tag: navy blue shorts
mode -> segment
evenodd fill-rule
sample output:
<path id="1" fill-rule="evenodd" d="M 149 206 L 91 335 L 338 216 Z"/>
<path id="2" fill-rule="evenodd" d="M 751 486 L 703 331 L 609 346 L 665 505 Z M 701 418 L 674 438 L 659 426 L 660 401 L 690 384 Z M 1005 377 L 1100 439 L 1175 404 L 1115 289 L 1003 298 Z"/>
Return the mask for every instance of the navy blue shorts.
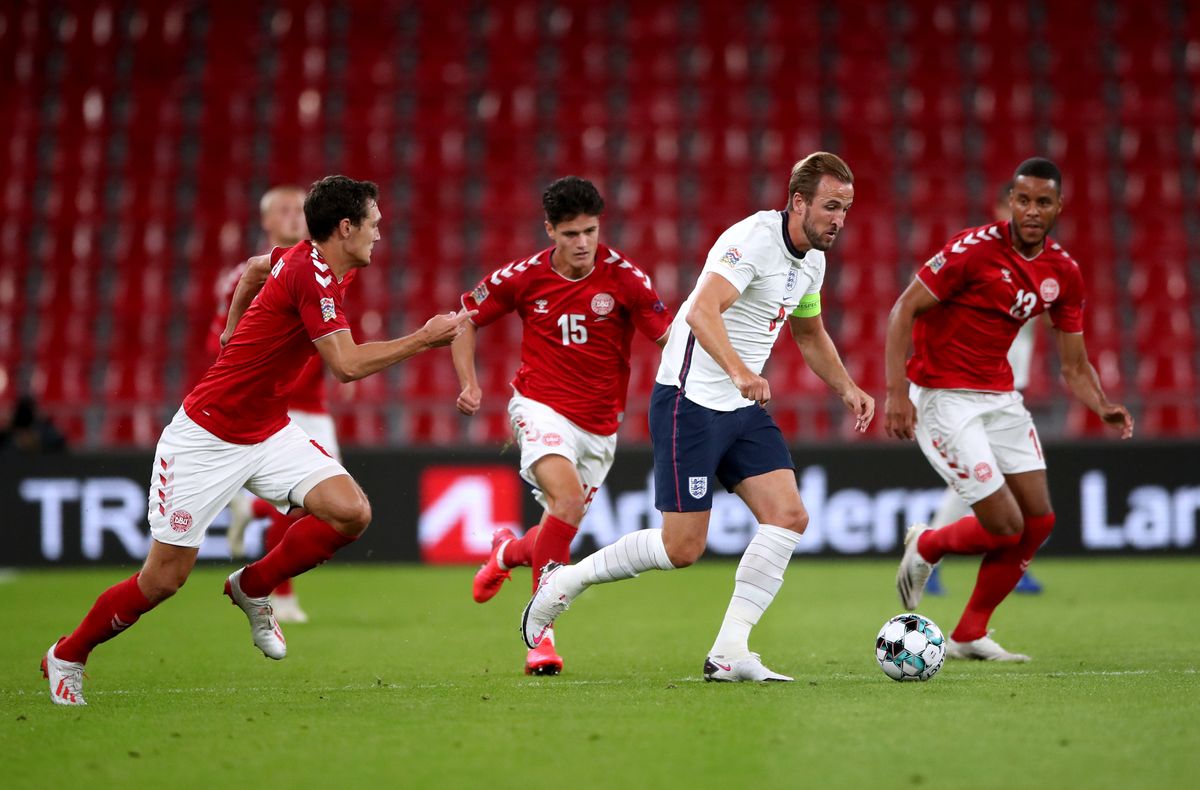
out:
<path id="1" fill-rule="evenodd" d="M 780 469 L 794 469 L 794 463 L 780 430 L 766 410 L 755 404 L 730 412 L 712 410 L 689 401 L 676 387 L 656 383 L 652 392 L 649 421 L 653 450 L 657 510 L 665 512 L 694 512 L 711 510 L 713 476 L 730 491 L 744 479 Z"/>

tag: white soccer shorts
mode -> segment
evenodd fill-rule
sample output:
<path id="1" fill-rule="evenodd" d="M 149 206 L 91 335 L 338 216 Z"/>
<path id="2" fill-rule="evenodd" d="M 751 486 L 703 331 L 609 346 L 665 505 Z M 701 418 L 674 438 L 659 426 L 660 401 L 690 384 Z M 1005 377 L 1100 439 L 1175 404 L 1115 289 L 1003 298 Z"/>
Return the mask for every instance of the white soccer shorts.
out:
<path id="1" fill-rule="evenodd" d="M 912 385 L 909 392 L 917 414 L 916 435 L 919 445 L 932 466 L 965 502 L 972 505 L 1000 489 L 1004 484 L 1004 475 L 1046 469 L 1040 442 L 1030 413 L 1023 405 L 1022 395 L 1016 391 L 996 393 L 946 389 L 929 389 Z"/>
<path id="2" fill-rule="evenodd" d="M 543 509 L 548 505 L 545 496 L 539 487 L 531 469 L 540 459 L 550 455 L 560 455 L 574 464 L 585 491 L 585 509 L 605 479 L 614 461 L 617 434 L 601 435 L 586 431 L 545 404 L 515 393 L 508 405 L 510 420 L 521 454 L 520 475 L 534 487 L 534 496 Z"/>
<path id="3" fill-rule="evenodd" d="M 207 527 L 243 486 L 285 513 L 294 507 L 301 507 L 305 496 L 319 483 L 334 476 L 348 474 L 339 462 L 328 456 L 294 421 L 259 444 L 244 445 L 225 442 L 199 426 L 181 408 L 161 435 L 156 450 L 149 493 L 149 520 L 152 538 L 162 543 L 185 547 L 198 547 L 203 541 Z"/>
<path id="4" fill-rule="evenodd" d="M 288 415 L 310 438 L 314 440 L 331 456 L 340 461 L 342 457 L 337 437 L 334 419 L 329 414 L 295 410 L 289 410 Z"/>

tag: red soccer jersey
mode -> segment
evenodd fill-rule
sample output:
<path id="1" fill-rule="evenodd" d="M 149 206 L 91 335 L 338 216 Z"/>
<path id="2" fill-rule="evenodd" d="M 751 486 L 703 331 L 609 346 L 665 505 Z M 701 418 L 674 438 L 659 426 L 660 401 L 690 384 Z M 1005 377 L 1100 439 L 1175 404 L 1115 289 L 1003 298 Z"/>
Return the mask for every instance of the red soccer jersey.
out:
<path id="1" fill-rule="evenodd" d="M 514 310 L 523 320 L 521 366 L 511 384 L 522 395 L 545 404 L 587 431 L 605 436 L 617 431 L 624 407 L 629 376 L 632 335 L 635 328 L 656 341 L 670 328 L 671 315 L 653 288 L 650 278 L 612 249 L 599 244 L 594 269 L 580 280 L 570 280 L 555 271 L 550 261 L 553 247 L 530 258 L 515 261 L 491 273 L 461 299 L 464 307 L 480 311 L 473 319 L 476 326 L 485 326 Z"/>
<path id="2" fill-rule="evenodd" d="M 227 442 L 249 444 L 261 442 L 286 426 L 289 396 L 302 368 L 317 353 L 313 342 L 337 331 L 350 330 L 342 305 L 342 287 L 311 242 L 303 241 L 287 250 L 277 248 L 271 252 L 272 273 L 238 324 L 233 335 L 210 369 L 183 402 L 184 411 L 201 427 Z"/>
<path id="3" fill-rule="evenodd" d="M 1013 340 L 1024 322 L 1047 311 L 1055 328 L 1068 333 L 1081 333 L 1084 292 L 1079 266 L 1060 245 L 1048 237 L 1041 253 L 1030 260 L 1018 253 L 1010 242 L 1008 221 L 962 231 L 918 271 L 917 277 L 941 303 L 916 318 L 913 331 L 914 354 L 907 364 L 907 378 L 922 387 L 990 391 L 1012 391 L 1013 379 L 1007 355 Z"/>

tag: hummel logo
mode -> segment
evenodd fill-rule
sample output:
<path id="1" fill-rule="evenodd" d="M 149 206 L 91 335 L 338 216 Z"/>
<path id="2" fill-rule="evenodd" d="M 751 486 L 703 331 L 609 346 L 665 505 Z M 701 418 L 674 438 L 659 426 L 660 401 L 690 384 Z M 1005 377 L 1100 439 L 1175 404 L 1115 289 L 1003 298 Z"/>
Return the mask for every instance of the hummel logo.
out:
<path id="1" fill-rule="evenodd" d="M 332 280 L 332 275 L 330 275 L 323 277 L 315 272 L 314 271 L 314 276 L 317 282 L 323 287 L 327 288 L 330 284 Z"/>
<path id="2" fill-rule="evenodd" d="M 118 616 L 114 615 L 110 624 L 113 631 L 120 632 L 128 628 L 132 624 L 121 621 Z"/>

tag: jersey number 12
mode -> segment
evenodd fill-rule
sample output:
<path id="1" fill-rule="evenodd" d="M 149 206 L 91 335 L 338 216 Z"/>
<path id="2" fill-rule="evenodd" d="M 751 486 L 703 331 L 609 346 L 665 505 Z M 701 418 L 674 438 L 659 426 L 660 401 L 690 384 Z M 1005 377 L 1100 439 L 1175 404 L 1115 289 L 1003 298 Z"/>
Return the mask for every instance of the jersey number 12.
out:
<path id="1" fill-rule="evenodd" d="M 557 322 L 562 331 L 562 345 L 567 346 L 574 344 L 583 344 L 587 342 L 587 328 L 584 322 L 587 317 L 579 314 L 562 314 Z"/>

